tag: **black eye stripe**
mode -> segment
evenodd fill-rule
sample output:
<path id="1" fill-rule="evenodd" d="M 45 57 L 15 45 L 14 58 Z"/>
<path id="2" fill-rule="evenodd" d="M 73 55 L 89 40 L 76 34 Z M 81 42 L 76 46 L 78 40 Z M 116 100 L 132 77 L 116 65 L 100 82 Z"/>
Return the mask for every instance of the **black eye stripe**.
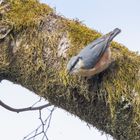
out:
<path id="1" fill-rule="evenodd" d="M 80 57 L 78 57 L 72 66 L 70 70 L 71 71 L 75 66 L 79 60 Z"/>

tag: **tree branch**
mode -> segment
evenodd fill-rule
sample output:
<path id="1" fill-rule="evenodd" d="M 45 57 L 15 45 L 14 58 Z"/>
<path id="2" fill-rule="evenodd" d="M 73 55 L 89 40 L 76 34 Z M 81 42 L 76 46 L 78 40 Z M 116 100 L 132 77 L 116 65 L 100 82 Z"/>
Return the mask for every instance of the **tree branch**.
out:
<path id="1" fill-rule="evenodd" d="M 79 76 L 70 76 L 65 73 L 66 66 L 71 57 L 78 53 L 84 46 L 101 36 L 101 34 L 94 30 L 90 29 L 78 21 L 73 21 L 56 14 L 49 6 L 42 4 L 35 0 L 28 0 L 24 1 L 18 0 L 15 1 L 9 0 L 12 10 L 5 13 L 2 17 L 1 22 L 9 22 L 5 27 L 1 26 L 2 29 L 8 29 L 13 26 L 12 31 L 5 35 L 2 31 L 0 35 L 6 37 L 0 40 L 0 80 L 6 79 L 21 85 L 47 100 L 52 104 L 66 110 L 100 130 L 111 135 L 118 140 L 140 140 L 140 130 L 139 126 L 140 122 L 140 55 L 130 51 L 122 45 L 115 42 L 112 42 L 110 47 L 112 56 L 113 64 L 105 71 L 88 80 L 83 79 Z M 18 112 L 19 110 L 12 109 L 12 111 Z M 29 110 L 33 108 L 30 106 Z M 30 15 L 29 11 L 30 8 Z"/>
<path id="2" fill-rule="evenodd" d="M 35 107 L 19 108 L 21 109 L 19 109 L 13 108 L 6 104 L 0 100 L 0 106 L 1 106 L 6 109 L 10 111 L 18 113 L 28 111 L 32 111 L 41 110 L 47 107 L 51 106 L 51 104 L 49 103 L 41 106 Z"/>

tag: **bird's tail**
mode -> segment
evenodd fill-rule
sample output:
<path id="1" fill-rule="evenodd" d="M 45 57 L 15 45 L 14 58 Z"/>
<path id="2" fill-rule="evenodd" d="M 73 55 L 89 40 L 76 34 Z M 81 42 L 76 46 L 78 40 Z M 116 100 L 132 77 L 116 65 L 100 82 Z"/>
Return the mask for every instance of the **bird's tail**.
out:
<path id="1" fill-rule="evenodd" d="M 116 28 L 108 34 L 109 36 L 109 41 L 111 42 L 115 36 L 119 34 L 121 31 L 119 28 Z"/>

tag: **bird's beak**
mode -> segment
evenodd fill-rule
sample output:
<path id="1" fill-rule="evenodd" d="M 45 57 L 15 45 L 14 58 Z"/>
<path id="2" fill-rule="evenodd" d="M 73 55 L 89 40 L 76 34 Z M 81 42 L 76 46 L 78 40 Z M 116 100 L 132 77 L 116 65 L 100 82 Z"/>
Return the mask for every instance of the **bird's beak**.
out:
<path id="1" fill-rule="evenodd" d="M 68 70 L 67 73 L 67 75 L 72 75 L 73 74 L 73 70 Z"/>
<path id="2" fill-rule="evenodd" d="M 67 75 L 70 75 L 70 71 L 67 71 Z"/>
<path id="3" fill-rule="evenodd" d="M 67 70 L 66 73 L 67 76 L 71 74 L 71 71 L 69 70 Z"/>

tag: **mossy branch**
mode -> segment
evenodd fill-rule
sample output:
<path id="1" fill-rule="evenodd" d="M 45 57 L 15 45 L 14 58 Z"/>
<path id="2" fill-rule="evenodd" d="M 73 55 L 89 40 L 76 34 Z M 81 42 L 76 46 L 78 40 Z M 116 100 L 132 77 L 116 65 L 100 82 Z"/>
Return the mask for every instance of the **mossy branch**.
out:
<path id="1" fill-rule="evenodd" d="M 42 4 L 35 0 L 24 0 L 26 1 L 18 0 L 7 0 L 11 6 L 11 10 L 6 13 L 2 16 L 1 22 L 11 24 L 13 27 L 11 31 L 5 38 L 0 40 L 0 80 L 7 79 L 17 84 L 19 84 L 27 88 L 42 97 L 43 97 L 56 106 L 64 109 L 100 130 L 111 135 L 118 140 L 140 140 L 140 56 L 136 53 L 130 51 L 124 46 L 115 42 L 111 44 L 112 57 L 113 63 L 107 70 L 96 76 L 91 79 L 87 80 L 79 76 L 68 76 L 65 71 L 66 65 L 71 56 L 77 54 L 79 50 L 93 40 L 99 37 L 101 34 L 94 30 L 90 29 L 76 20 L 69 20 L 61 16 L 58 16 L 49 6 Z"/>

